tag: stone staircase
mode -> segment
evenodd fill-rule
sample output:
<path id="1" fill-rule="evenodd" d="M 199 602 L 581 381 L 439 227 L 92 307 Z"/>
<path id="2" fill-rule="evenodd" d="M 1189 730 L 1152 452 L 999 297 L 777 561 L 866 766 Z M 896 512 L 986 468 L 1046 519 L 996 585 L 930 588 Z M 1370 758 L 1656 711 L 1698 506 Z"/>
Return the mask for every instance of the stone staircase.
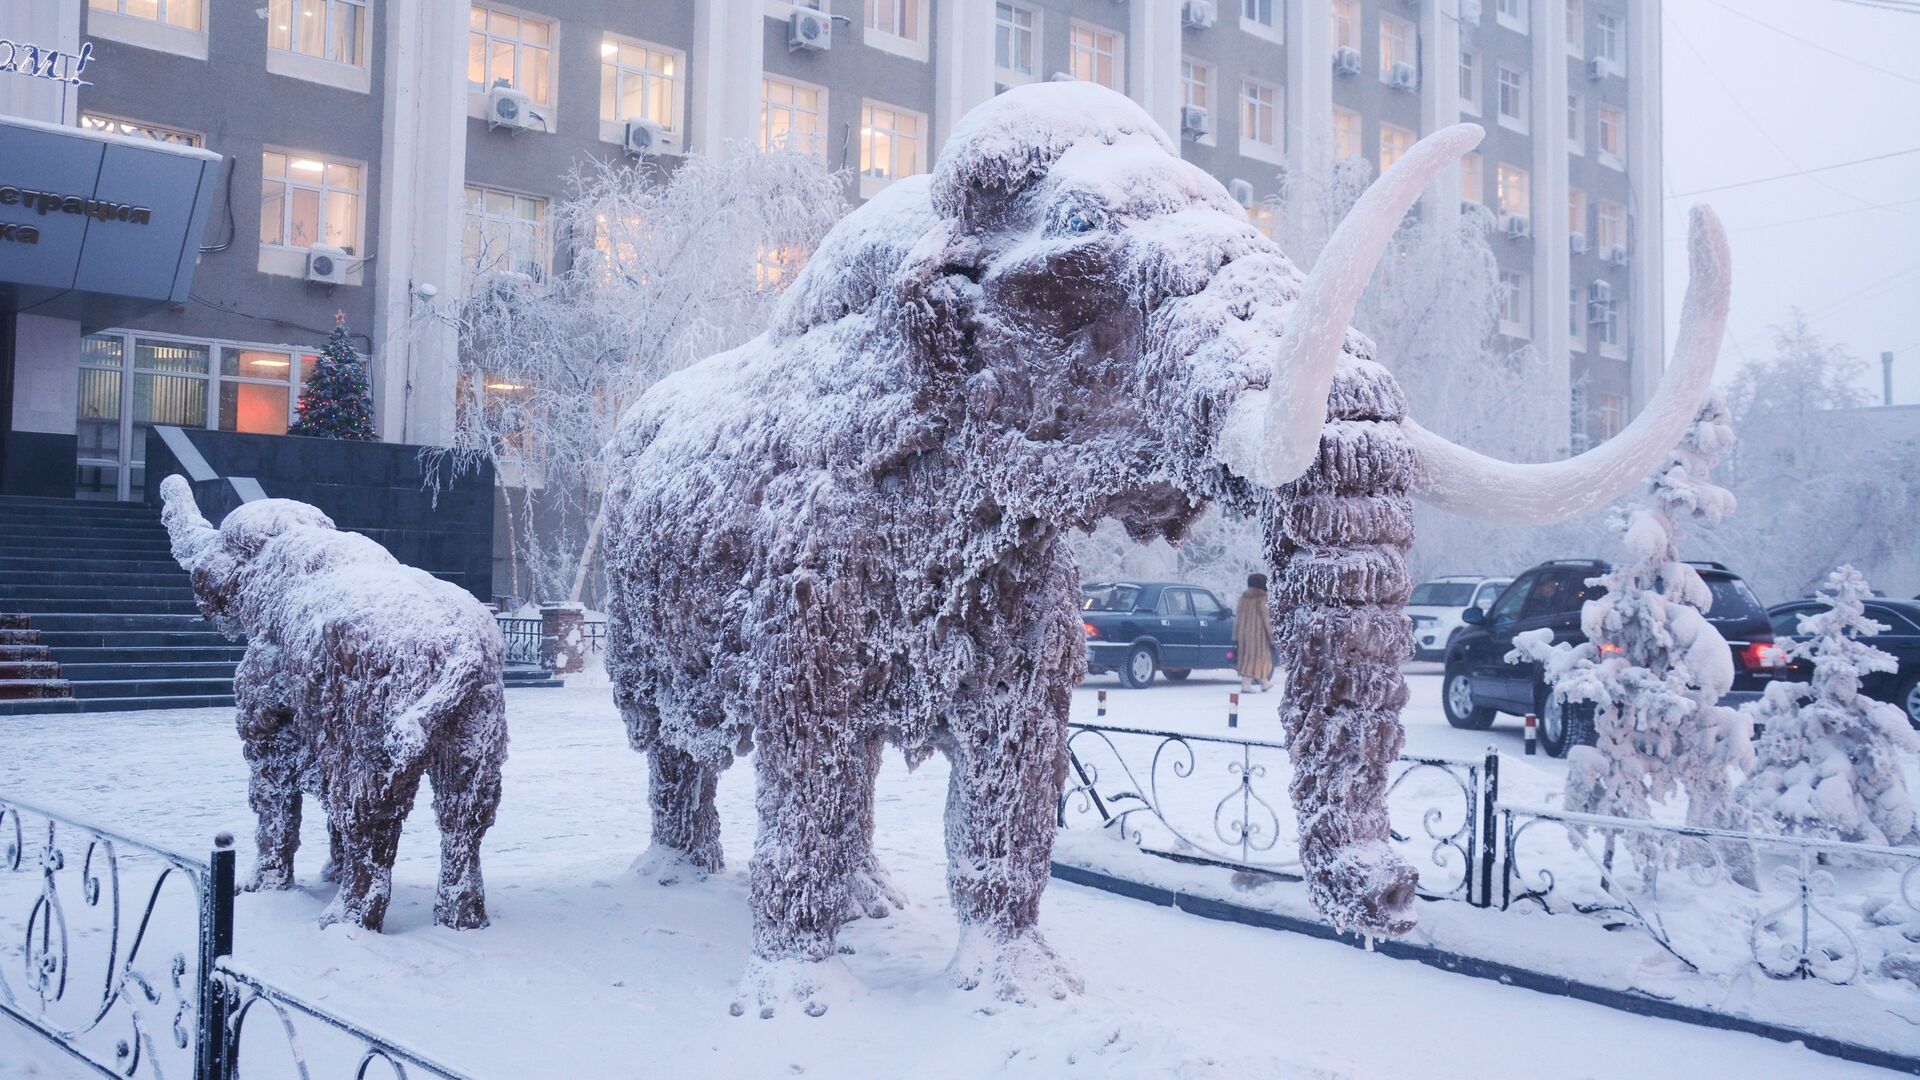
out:
<path id="1" fill-rule="evenodd" d="M 158 510 L 141 504 L 0 496 L 0 715 L 231 706 L 233 678 L 244 644 L 227 640 L 197 613 L 187 573 L 173 561 Z M 546 670 L 517 667 L 508 671 L 508 686 L 557 685 Z"/>

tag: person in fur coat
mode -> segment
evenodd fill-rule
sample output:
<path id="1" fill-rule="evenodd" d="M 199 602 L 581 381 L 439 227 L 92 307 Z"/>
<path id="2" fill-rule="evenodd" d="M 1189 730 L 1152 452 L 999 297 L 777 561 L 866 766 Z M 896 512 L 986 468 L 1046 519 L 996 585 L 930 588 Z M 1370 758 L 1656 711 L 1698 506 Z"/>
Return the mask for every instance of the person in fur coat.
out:
<path id="1" fill-rule="evenodd" d="M 1235 614 L 1234 641 L 1237 672 L 1241 677 L 1241 691 L 1250 692 L 1256 683 L 1263 692 L 1271 689 L 1274 661 L 1268 617 L 1267 576 L 1260 573 L 1249 574 L 1246 590 L 1238 601 Z"/>

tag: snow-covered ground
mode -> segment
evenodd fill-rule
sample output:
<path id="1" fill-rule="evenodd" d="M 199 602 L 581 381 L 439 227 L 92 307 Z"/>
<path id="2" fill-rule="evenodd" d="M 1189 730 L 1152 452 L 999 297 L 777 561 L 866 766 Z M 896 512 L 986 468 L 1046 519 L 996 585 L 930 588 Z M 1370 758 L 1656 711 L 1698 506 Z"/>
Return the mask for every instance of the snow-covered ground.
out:
<path id="1" fill-rule="evenodd" d="M 1021 1007 L 951 988 L 941 974 L 957 938 L 944 893 L 941 818 L 947 769 L 938 757 L 911 773 L 890 753 L 879 787 L 877 849 L 914 906 L 893 918 L 850 925 L 842 937 L 861 988 L 823 1017 L 732 1018 L 726 1011 L 750 940 L 744 868 L 753 828 L 751 770 L 740 766 L 725 776 L 718 794 L 730 866 L 710 881 L 662 888 L 627 871 L 646 843 L 645 760 L 630 751 L 604 688 L 510 691 L 506 796 L 483 853 L 493 926 L 461 934 L 430 925 L 438 843 L 424 795 L 403 839 L 386 935 L 314 923 L 330 892 L 316 881 L 325 846 L 322 817 L 309 808 L 295 892 L 240 898 L 236 955 L 263 976 L 476 1076 L 1353 1077 L 1865 1077 L 1876 1071 L 1766 1040 L 1644 1018 L 1455 975 L 1305 937 L 1224 924 L 1054 881 L 1046 895 L 1042 928 L 1087 979 L 1084 997 Z M 0 725 L 0 790 L 196 854 L 223 828 L 242 837 L 242 876 L 250 863 L 244 770 L 228 709 L 13 718 Z M 1109 722 L 1224 732 L 1228 680 L 1197 673 L 1189 683 L 1129 692 L 1098 678 L 1075 696 L 1076 719 L 1093 720 L 1096 689 L 1109 688 Z M 1477 756 L 1490 744 L 1518 755 L 1518 727 L 1468 734 L 1445 727 L 1433 674 L 1418 674 L 1407 718 L 1411 753 Z M 60 1075 L 58 1057 L 28 1046 L 18 1028 L 0 1027 L 0 1076 Z M 1277 737 L 1277 694 L 1243 697 L 1240 733 Z M 0 962 L 17 972 L 18 912 L 0 909 Z M 1526 763 L 1548 783 L 1559 763 L 1538 757 Z M 309 1023 L 301 1036 L 312 1052 L 325 1042 Z M 248 1042 L 274 1034 L 256 1018 Z"/>

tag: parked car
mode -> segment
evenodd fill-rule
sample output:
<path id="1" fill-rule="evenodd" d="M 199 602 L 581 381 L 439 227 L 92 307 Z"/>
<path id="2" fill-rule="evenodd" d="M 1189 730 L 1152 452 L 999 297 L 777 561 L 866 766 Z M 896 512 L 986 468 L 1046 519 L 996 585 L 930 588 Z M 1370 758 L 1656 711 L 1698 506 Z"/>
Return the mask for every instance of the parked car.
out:
<path id="1" fill-rule="evenodd" d="M 1888 632 L 1860 639 L 1892 655 L 1899 666 L 1894 673 L 1870 673 L 1861 680 L 1861 689 L 1867 696 L 1901 707 L 1912 725 L 1920 729 L 1920 601 L 1872 598 L 1864 602 L 1866 616 L 1889 627 Z M 1799 616 L 1824 611 L 1826 604 L 1810 598 L 1774 605 L 1768 611 L 1776 641 L 1799 637 Z M 1779 677 L 1786 680 L 1809 681 L 1813 669 L 1810 661 L 1793 661 Z"/>
<path id="2" fill-rule="evenodd" d="M 1592 560 L 1552 560 L 1527 570 L 1502 592 L 1489 611 L 1466 610 L 1466 627 L 1447 649 L 1442 691 L 1443 708 L 1452 727 L 1473 730 L 1489 729 L 1498 713 L 1537 715 L 1540 746 L 1551 756 L 1562 756 L 1570 747 L 1593 742 L 1592 703 L 1558 701 L 1544 682 L 1538 661 L 1511 662 L 1506 659 L 1517 634 L 1546 627 L 1553 631 L 1552 642 L 1582 643 L 1587 640 L 1580 623 L 1581 605 L 1605 592 L 1587 581 L 1609 572 L 1609 563 Z M 1706 619 L 1724 636 L 1733 654 L 1734 685 L 1720 703 L 1735 706 L 1757 698 L 1769 682 L 1785 672 L 1787 662 L 1765 610 L 1743 580 L 1719 563 L 1693 562 L 1712 594 Z"/>
<path id="3" fill-rule="evenodd" d="M 1412 620 L 1415 640 L 1414 660 L 1441 661 L 1452 638 L 1466 625 L 1461 617 L 1467 608 L 1477 607 L 1483 612 L 1489 609 L 1503 588 L 1511 582 L 1512 578 L 1493 578 L 1475 575 L 1446 575 L 1418 585 L 1412 591 L 1406 610 Z"/>
<path id="4" fill-rule="evenodd" d="M 1234 668 L 1233 612 L 1204 587 L 1180 583 L 1138 582 L 1101 582 L 1083 586 L 1083 628 L 1086 635 L 1090 675 L 1115 671 L 1127 687 L 1140 688 L 1149 685 L 1158 671 L 1174 682 L 1186 679 L 1194 669 Z"/>

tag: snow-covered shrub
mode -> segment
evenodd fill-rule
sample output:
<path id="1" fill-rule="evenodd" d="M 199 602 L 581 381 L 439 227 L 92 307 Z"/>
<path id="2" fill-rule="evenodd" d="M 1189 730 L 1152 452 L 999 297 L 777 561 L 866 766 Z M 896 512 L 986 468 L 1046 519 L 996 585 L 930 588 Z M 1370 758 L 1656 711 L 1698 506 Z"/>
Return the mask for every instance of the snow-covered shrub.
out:
<path id="1" fill-rule="evenodd" d="M 1811 683 L 1775 682 L 1749 710 L 1752 722 L 1765 726 L 1755 750 L 1756 765 L 1739 790 L 1740 805 L 1750 812 L 1755 827 L 1769 831 L 1886 845 L 1920 844 L 1920 825 L 1902 772 L 1902 755 L 1920 751 L 1920 739 L 1899 707 L 1870 699 L 1859 692 L 1862 678 L 1871 673 L 1895 671 L 1895 658 L 1858 638 L 1887 632 L 1888 627 L 1866 616 L 1863 602 L 1871 593 L 1866 577 L 1849 565 L 1831 573 L 1818 594 L 1829 609 L 1799 618 L 1802 636 L 1789 645 L 1789 654 L 1814 665 Z"/>

